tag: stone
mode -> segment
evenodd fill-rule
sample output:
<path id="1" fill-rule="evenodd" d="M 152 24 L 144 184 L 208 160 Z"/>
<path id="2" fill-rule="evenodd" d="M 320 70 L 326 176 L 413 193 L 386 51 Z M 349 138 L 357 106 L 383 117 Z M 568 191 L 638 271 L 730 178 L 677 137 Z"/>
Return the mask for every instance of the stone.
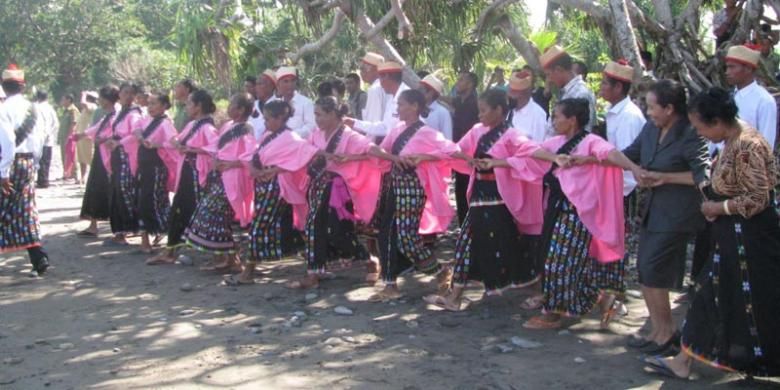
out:
<path id="1" fill-rule="evenodd" d="M 185 283 L 180 286 L 180 291 L 185 292 L 190 292 L 193 290 L 193 286 L 189 283 Z"/>
<path id="2" fill-rule="evenodd" d="M 183 265 L 190 266 L 194 265 L 194 262 L 192 258 L 184 254 L 182 254 L 177 257 L 176 262 L 177 263 Z"/>
<path id="3" fill-rule="evenodd" d="M 565 329 L 563 330 L 558 331 L 558 335 L 568 335 L 572 333 L 568 330 Z"/>
<path id="4" fill-rule="evenodd" d="M 3 364 L 10 365 L 16 365 L 21 363 L 25 360 L 23 358 L 17 357 L 11 357 L 3 359 Z"/>
<path id="5" fill-rule="evenodd" d="M 577 363 L 581 364 L 586 362 L 586 360 L 584 358 L 580 357 L 575 357 L 574 360 L 575 363 Z"/>
<path id="6" fill-rule="evenodd" d="M 417 321 L 411 320 L 409 321 L 407 321 L 406 324 L 407 327 L 413 329 L 417 328 L 419 325 Z"/>
<path id="7" fill-rule="evenodd" d="M 346 307 L 342 306 L 338 306 L 334 308 L 334 312 L 340 315 L 350 316 L 353 315 L 353 311 L 350 309 Z"/>
<path id="8" fill-rule="evenodd" d="M 116 347 L 111 350 L 115 353 L 119 353 L 121 351 L 120 348 Z"/>
<path id="9" fill-rule="evenodd" d="M 183 311 L 182 309 L 179 313 L 180 316 L 186 316 L 191 315 L 196 313 L 197 311 L 193 309 L 184 309 Z"/>
<path id="10" fill-rule="evenodd" d="M 324 344 L 330 346 L 335 346 L 343 344 L 344 342 L 341 338 L 337 337 L 330 337 L 324 341 Z"/>
<path id="11" fill-rule="evenodd" d="M 62 343 L 58 345 L 59 350 L 60 349 L 70 349 L 75 347 L 76 346 L 72 343 Z"/>
<path id="12" fill-rule="evenodd" d="M 626 295 L 632 298 L 638 299 L 642 299 L 642 294 L 639 290 L 629 289 L 627 290 L 626 291 Z"/>
<path id="13" fill-rule="evenodd" d="M 310 301 L 314 300 L 318 298 L 318 295 L 315 293 L 307 293 L 304 298 L 306 301 Z"/>
<path id="14" fill-rule="evenodd" d="M 306 313 L 302 311 L 296 311 L 292 314 L 298 317 L 302 318 L 306 316 Z"/>
<path id="15" fill-rule="evenodd" d="M 541 343 L 534 341 L 525 339 L 520 337 L 515 336 L 510 339 L 511 343 L 516 346 L 523 349 L 534 349 L 539 348 L 543 345 Z"/>
<path id="16" fill-rule="evenodd" d="M 508 353 L 513 351 L 513 347 L 510 346 L 505 344 L 497 344 L 496 347 L 502 353 Z"/>

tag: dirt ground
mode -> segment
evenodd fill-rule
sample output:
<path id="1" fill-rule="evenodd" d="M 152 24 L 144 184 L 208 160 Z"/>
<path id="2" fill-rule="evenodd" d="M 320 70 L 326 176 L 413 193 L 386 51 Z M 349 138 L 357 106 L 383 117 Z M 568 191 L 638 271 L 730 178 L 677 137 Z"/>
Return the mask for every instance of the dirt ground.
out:
<path id="1" fill-rule="evenodd" d="M 750 380 L 697 365 L 698 379 L 692 382 L 666 380 L 644 372 L 640 354 L 625 348 L 625 337 L 644 325 L 647 314 L 636 290 L 630 293 L 629 314 L 613 323 L 609 332 L 599 332 L 597 316 L 586 318 L 563 331 L 530 331 L 522 328 L 522 322 L 535 314 L 518 308 L 524 292 L 513 291 L 492 302 L 480 302 L 480 287 L 469 289 L 469 297 L 476 300 L 466 312 L 452 313 L 428 309 L 420 297 L 431 292 L 430 277 L 407 276 L 401 285 L 406 297 L 398 303 L 366 303 L 374 288 L 363 285 L 363 267 L 342 272 L 312 292 L 288 291 L 284 283 L 303 274 L 302 260 L 297 258 L 266 264 L 271 273 L 261 276 L 255 286 L 220 287 L 220 275 L 197 270 L 206 257 L 190 251 L 196 265 L 146 266 L 137 246 L 119 249 L 103 246 L 101 240 L 80 239 L 73 234 L 86 225 L 78 219 L 82 190 L 74 185 L 63 185 L 37 191 L 45 244 L 53 266 L 44 279 L 29 278 L 26 253 L 0 255 L 0 389 L 211 389 L 222 388 L 249 389 L 325 388 L 334 389 L 591 389 L 775 388 L 780 382 Z M 451 239 L 439 245 L 440 258 L 451 255 Z M 351 315 L 335 313 L 338 306 L 349 308 Z M 108 225 L 101 225 L 101 238 L 108 238 Z M 682 315 L 685 308 L 675 307 L 676 316 Z"/>

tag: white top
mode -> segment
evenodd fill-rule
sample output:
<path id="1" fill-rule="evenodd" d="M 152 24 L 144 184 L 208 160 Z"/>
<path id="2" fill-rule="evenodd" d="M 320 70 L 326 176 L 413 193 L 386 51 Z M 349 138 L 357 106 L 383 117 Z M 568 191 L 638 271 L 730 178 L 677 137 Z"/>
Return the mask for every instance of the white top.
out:
<path id="1" fill-rule="evenodd" d="M 366 106 L 362 111 L 362 120 L 369 122 L 379 122 L 383 121 L 385 108 L 392 97 L 383 90 L 378 79 L 376 79 L 367 90 Z"/>
<path id="2" fill-rule="evenodd" d="M 738 117 L 756 128 L 758 132 L 762 134 L 768 142 L 770 147 L 774 149 L 777 132 L 777 106 L 775 100 L 764 87 L 760 86 L 754 81 L 747 86 L 736 91 L 734 95 L 734 99 L 738 108 Z"/>
<path id="3" fill-rule="evenodd" d="M 511 126 L 532 140 L 538 143 L 542 142 L 547 138 L 547 115 L 543 109 L 531 99 L 522 109 L 512 109 L 512 120 Z"/>
<path id="4" fill-rule="evenodd" d="M 41 128 L 43 132 L 44 139 L 43 142 L 43 146 L 50 147 L 57 145 L 57 137 L 59 129 L 59 120 L 56 111 L 48 101 L 34 103 L 38 111 L 39 119 L 41 122 Z"/>
<path id="5" fill-rule="evenodd" d="M 590 118 L 588 123 L 585 128 L 586 131 L 590 132 L 596 122 L 596 113 L 595 109 L 596 105 L 596 99 L 594 94 L 583 80 L 581 76 L 577 75 L 571 80 L 561 89 L 560 94 L 561 96 L 559 100 L 571 98 L 583 98 L 588 100 L 590 111 Z M 550 125 L 552 122 L 552 114 L 550 117 Z"/>
<path id="6" fill-rule="evenodd" d="M 397 102 L 401 93 L 409 88 L 406 84 L 402 82 L 395 94 L 390 100 L 389 98 L 385 107 L 382 120 L 373 122 L 366 120 L 356 120 L 353 128 L 370 136 L 386 136 L 390 130 L 394 128 L 399 121 L 399 116 L 397 112 Z"/>
<path id="7" fill-rule="evenodd" d="M 646 120 L 640 108 L 633 103 L 628 96 L 622 100 L 609 108 L 606 115 L 606 133 L 608 141 L 621 151 L 631 145 L 635 139 L 641 132 L 646 122 Z M 628 196 L 635 188 L 637 184 L 632 173 L 628 171 L 624 171 L 623 192 L 623 196 Z"/>
<path id="8" fill-rule="evenodd" d="M 258 101 L 255 99 L 253 112 L 259 112 L 259 116 L 256 118 L 250 116 L 248 120 L 249 124 L 253 127 L 253 132 L 256 140 L 259 140 L 265 130 L 265 120 L 263 115 L 262 110 L 260 110 Z M 269 101 L 275 98 L 274 97 L 270 97 Z"/>
<path id="9" fill-rule="evenodd" d="M 452 118 L 449 111 L 437 101 L 433 101 L 429 108 L 430 111 L 427 117 L 422 118 L 423 123 L 432 128 L 440 131 L 446 139 L 451 140 L 453 131 L 452 126 Z"/>
<path id="10" fill-rule="evenodd" d="M 4 104 L 0 105 L 0 178 L 9 178 L 11 168 L 16 153 L 32 153 L 37 161 L 41 157 L 44 135 L 42 128 L 42 121 L 39 116 L 33 130 L 19 146 L 15 146 L 15 130 L 21 126 L 28 114 L 31 103 L 20 94 L 16 94 L 6 99 Z"/>
<path id="11" fill-rule="evenodd" d="M 287 120 L 287 127 L 294 131 L 303 138 L 306 138 L 316 126 L 314 116 L 314 104 L 312 100 L 305 96 L 298 93 L 296 90 L 290 102 L 294 112 L 292 117 Z M 282 97 L 274 96 L 265 103 L 276 100 L 282 100 Z"/>

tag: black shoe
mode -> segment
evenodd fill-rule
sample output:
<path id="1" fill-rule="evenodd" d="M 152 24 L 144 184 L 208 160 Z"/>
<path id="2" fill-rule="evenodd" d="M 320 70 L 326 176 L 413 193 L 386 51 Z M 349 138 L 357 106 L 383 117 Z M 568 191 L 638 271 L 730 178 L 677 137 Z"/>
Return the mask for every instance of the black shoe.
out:
<path id="1" fill-rule="evenodd" d="M 676 346 L 679 342 L 680 335 L 676 332 L 663 344 L 659 344 L 655 342 L 651 342 L 644 347 L 640 348 L 640 351 L 646 354 L 650 355 L 654 355 L 667 356 L 670 354 L 675 352 Z"/>
<path id="2" fill-rule="evenodd" d="M 651 342 L 653 341 L 634 335 L 633 335 L 628 338 L 627 345 L 629 347 L 637 349 L 640 349 L 645 347 L 654 342 Z"/>
<path id="3" fill-rule="evenodd" d="M 49 266 L 48 258 L 46 257 L 42 257 L 38 262 L 34 269 L 37 272 L 38 276 L 41 276 L 45 273 Z"/>

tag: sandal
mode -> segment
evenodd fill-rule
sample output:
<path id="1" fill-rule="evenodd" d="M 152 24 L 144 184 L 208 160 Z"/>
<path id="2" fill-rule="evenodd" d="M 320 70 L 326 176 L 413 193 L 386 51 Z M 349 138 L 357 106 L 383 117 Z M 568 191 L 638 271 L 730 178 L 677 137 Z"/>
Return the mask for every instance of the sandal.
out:
<path id="1" fill-rule="evenodd" d="M 383 290 L 374 294 L 368 298 L 368 302 L 376 303 L 392 301 L 397 300 L 404 296 L 400 292 L 396 293 L 389 293 Z"/>
<path id="2" fill-rule="evenodd" d="M 684 380 L 690 380 L 692 375 L 684 376 L 679 376 L 668 366 L 666 362 L 662 357 L 658 356 L 651 356 L 644 359 L 644 362 L 649 365 L 646 367 L 646 371 L 664 376 L 675 379 Z"/>
<path id="3" fill-rule="evenodd" d="M 544 300 L 544 295 L 535 295 L 527 298 L 519 305 L 521 309 L 528 310 L 536 310 L 542 307 Z"/>
<path id="4" fill-rule="evenodd" d="M 254 278 L 250 281 L 242 281 L 238 276 L 234 275 L 230 275 L 225 277 L 224 277 L 222 281 L 222 284 L 228 286 L 235 286 L 250 285 L 255 284 Z"/>
<path id="5" fill-rule="evenodd" d="M 458 312 L 466 309 L 470 300 L 462 298 L 461 302 L 456 305 L 454 305 L 447 301 L 445 297 L 436 294 L 433 294 L 423 297 L 423 301 L 429 304 L 448 311 L 454 312 Z M 467 304 L 466 307 L 462 307 L 462 302 L 466 300 Z"/>
<path id="6" fill-rule="evenodd" d="M 560 318 L 554 321 L 549 321 L 545 320 L 542 316 L 535 316 L 530 319 L 523 324 L 523 327 L 527 329 L 540 330 L 548 330 L 557 329 L 562 326 L 562 321 Z"/>
<path id="7" fill-rule="evenodd" d="M 603 330 L 607 330 L 611 321 L 617 313 L 616 306 L 616 295 L 610 294 L 612 298 L 606 298 L 608 303 L 608 304 L 603 306 L 609 308 L 602 312 L 600 324 L 600 328 Z"/>

